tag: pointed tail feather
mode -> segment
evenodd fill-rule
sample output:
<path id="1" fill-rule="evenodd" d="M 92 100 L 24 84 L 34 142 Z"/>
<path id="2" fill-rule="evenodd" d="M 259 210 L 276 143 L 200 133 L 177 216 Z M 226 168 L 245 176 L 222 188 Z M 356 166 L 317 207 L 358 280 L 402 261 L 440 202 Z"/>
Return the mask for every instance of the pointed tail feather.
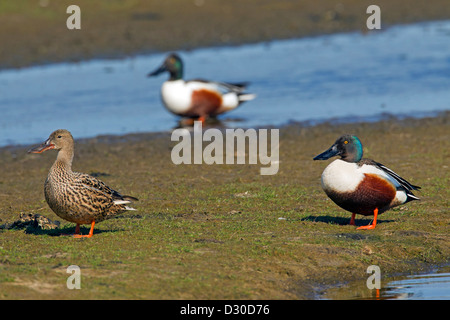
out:
<path id="1" fill-rule="evenodd" d="M 408 193 L 407 194 L 407 198 L 405 202 L 406 203 L 410 201 L 416 200 L 420 200 L 420 198 L 419 198 L 410 192 Z"/>
<path id="2" fill-rule="evenodd" d="M 239 83 L 229 83 L 229 85 L 231 85 L 235 87 L 237 87 L 241 89 L 244 89 L 248 87 L 249 83 L 250 82 L 241 82 Z"/>
<path id="3" fill-rule="evenodd" d="M 133 201 L 139 201 L 139 199 L 134 197 L 125 195 L 126 196 L 122 196 L 122 197 L 124 200 Z"/>
<path id="4" fill-rule="evenodd" d="M 136 198 L 131 196 L 122 196 L 122 199 L 118 199 L 113 202 L 116 205 L 123 205 L 130 204 L 132 200 L 133 201 L 140 201 Z M 125 210 L 137 211 L 136 210 L 136 209 L 126 206 L 125 205 Z"/>
<path id="5" fill-rule="evenodd" d="M 128 204 L 132 202 L 125 200 L 114 200 L 113 204 L 114 203 L 116 205 Z"/>
<path id="6" fill-rule="evenodd" d="M 246 89 L 246 88 L 249 84 L 249 82 L 234 83 L 220 82 L 214 82 L 221 86 L 225 88 L 230 91 L 239 93 Z"/>
<path id="7" fill-rule="evenodd" d="M 238 98 L 240 102 L 242 102 L 252 100 L 256 98 L 256 94 L 239 94 Z"/>

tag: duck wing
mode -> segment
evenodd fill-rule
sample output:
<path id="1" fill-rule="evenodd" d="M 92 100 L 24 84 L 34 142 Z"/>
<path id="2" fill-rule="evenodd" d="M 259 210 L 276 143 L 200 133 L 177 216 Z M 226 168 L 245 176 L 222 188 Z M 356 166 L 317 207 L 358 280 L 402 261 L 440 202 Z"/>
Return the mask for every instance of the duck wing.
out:
<path id="1" fill-rule="evenodd" d="M 218 81 L 212 81 L 201 79 L 193 79 L 186 82 L 198 82 L 207 85 L 215 86 L 219 90 L 230 92 L 241 93 L 245 90 L 249 83 L 248 82 L 234 83 L 230 83 Z"/>
<path id="2" fill-rule="evenodd" d="M 225 88 L 229 91 L 240 93 L 244 91 L 247 87 L 249 83 L 248 82 L 236 83 L 218 82 L 214 82 L 219 86 Z"/>
<path id="3" fill-rule="evenodd" d="M 417 190 L 421 189 L 421 187 L 414 185 L 413 185 L 389 168 L 382 164 L 374 161 L 374 162 L 377 166 L 377 167 L 381 169 L 391 177 L 395 179 L 403 188 L 409 191 L 413 190 Z"/>
<path id="4" fill-rule="evenodd" d="M 402 190 L 407 196 L 407 201 L 416 200 L 420 199 L 412 193 L 412 190 L 417 190 L 422 189 L 418 186 L 413 185 L 396 173 L 391 169 L 382 164 L 371 159 L 364 158 L 358 162 L 358 166 L 368 165 L 378 171 L 380 176 L 384 176 L 384 178 L 389 180 L 395 185 L 397 190 Z"/>
<path id="5" fill-rule="evenodd" d="M 81 187 L 85 189 L 84 193 L 88 194 L 92 201 L 98 201 L 106 204 L 106 203 L 118 205 L 131 203 L 129 202 L 134 201 L 138 201 L 138 199 L 134 197 L 121 195 L 120 193 L 106 185 L 105 183 L 87 174 L 77 173 L 77 177 L 76 181 Z"/>

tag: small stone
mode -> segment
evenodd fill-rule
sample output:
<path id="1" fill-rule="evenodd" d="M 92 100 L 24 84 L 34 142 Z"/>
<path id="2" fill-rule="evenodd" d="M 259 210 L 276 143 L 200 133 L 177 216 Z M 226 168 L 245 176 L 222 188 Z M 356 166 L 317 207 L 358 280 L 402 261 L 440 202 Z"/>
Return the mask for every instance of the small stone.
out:
<path id="1" fill-rule="evenodd" d="M 374 253 L 374 252 L 371 247 L 370 247 L 366 245 L 365 245 L 362 251 L 364 253 L 362 254 L 370 255 Z"/>
<path id="2" fill-rule="evenodd" d="M 60 227 L 60 221 L 53 221 L 46 217 L 38 214 L 28 213 L 20 213 L 19 219 L 10 224 L 5 227 L 8 229 L 35 229 L 48 230 L 55 229 Z"/>

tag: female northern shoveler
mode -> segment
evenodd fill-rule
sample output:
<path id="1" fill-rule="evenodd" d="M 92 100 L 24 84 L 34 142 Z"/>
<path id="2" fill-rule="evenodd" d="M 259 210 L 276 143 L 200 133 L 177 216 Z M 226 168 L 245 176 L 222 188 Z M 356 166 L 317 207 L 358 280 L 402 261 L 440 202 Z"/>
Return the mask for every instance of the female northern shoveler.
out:
<path id="1" fill-rule="evenodd" d="M 355 214 L 368 215 L 374 215 L 373 223 L 366 226 L 360 227 L 357 229 L 374 229 L 376 225 L 377 215 L 382 213 L 393 207 L 406 203 L 413 200 L 420 200 L 410 191 L 421 189 L 411 184 L 390 169 L 383 165 L 370 159 L 362 159 L 363 149 L 361 142 L 356 136 L 350 135 L 343 135 L 327 150 L 314 158 L 314 160 L 326 160 L 334 156 L 340 156 L 341 158 L 334 161 L 328 165 L 322 174 L 321 180 L 323 189 L 330 199 L 343 209 L 352 212 L 352 217 L 349 224 L 354 225 L 355 219 Z"/>
<path id="2" fill-rule="evenodd" d="M 210 117 L 214 117 L 218 115 L 234 109 L 239 106 L 242 102 L 254 99 L 256 95 L 252 94 L 244 93 L 246 83 L 233 84 L 221 82 L 198 80 L 200 79 L 186 81 L 182 79 L 183 75 L 183 62 L 177 54 L 173 53 L 167 57 L 162 65 L 154 71 L 148 74 L 149 77 L 158 75 L 163 72 L 169 72 L 170 76 L 169 80 L 163 83 L 161 91 L 162 100 L 166 108 L 174 114 L 184 117 L 196 119 L 203 121 Z"/>
<path id="3" fill-rule="evenodd" d="M 110 218 L 127 210 L 136 210 L 127 206 L 132 201 L 139 200 L 130 196 L 123 196 L 116 191 L 108 187 L 101 181 L 87 174 L 73 172 L 71 168 L 74 151 L 74 141 L 70 132 L 66 130 L 61 129 L 53 132 L 47 140 L 41 145 L 29 150 L 28 153 L 41 153 L 48 150 L 54 149 L 58 151 L 57 158 L 50 170 L 44 185 L 44 192 L 46 200 L 51 209 L 60 217 L 68 221 L 76 223 L 76 227 L 74 237 L 91 237 L 93 233 L 95 222 L 99 222 Z M 80 235 L 80 224 L 91 224 L 91 228 L 88 235 Z"/>

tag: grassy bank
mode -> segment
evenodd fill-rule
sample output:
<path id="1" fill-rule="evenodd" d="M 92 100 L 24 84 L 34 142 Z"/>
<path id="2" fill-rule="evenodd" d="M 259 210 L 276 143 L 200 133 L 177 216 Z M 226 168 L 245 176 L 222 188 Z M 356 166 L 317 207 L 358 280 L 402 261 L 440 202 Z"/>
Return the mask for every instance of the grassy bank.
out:
<path id="1" fill-rule="evenodd" d="M 0 218 L 4 228 L 0 230 L 0 298 L 87 299 L 117 298 L 176 299 L 311 299 L 321 286 L 352 279 L 366 280 L 366 267 L 373 264 L 380 266 L 383 275 L 419 270 L 449 260 L 449 186 L 450 112 L 436 118 L 399 120 L 395 119 L 374 123 L 345 124 L 335 125 L 328 123 L 312 127 L 293 125 L 280 129 L 280 166 L 278 174 L 271 176 L 260 176 L 260 165 L 174 165 L 169 156 L 174 143 L 167 134 L 144 134 L 119 137 L 102 137 L 77 141 L 73 170 L 97 174 L 101 179 L 121 192 L 138 197 L 140 201 L 134 205 L 138 210 L 98 224 L 92 239 L 78 240 L 57 235 L 72 232 L 74 225 L 60 219 L 48 208 L 43 195 L 43 183 L 56 154 L 51 152 L 40 155 L 26 155 L 27 147 L 12 147 L 0 149 Z M 359 231 L 347 224 L 350 216 L 327 199 L 320 186 L 320 175 L 328 162 L 311 161 L 313 157 L 330 146 L 339 135 L 348 132 L 355 133 L 363 142 L 365 155 L 385 164 L 422 189 L 417 195 L 422 199 L 382 214 L 374 231 Z M 6 229 L 22 213 L 37 213 L 61 222 L 61 227 L 55 230 L 23 229 Z M 81 290 L 68 290 L 66 267 L 77 264 L 81 269 Z M 369 224 L 369 219 L 358 216 L 357 225 Z"/>
<path id="2" fill-rule="evenodd" d="M 93 238 L 80 240 L 58 235 L 73 232 L 74 225 L 57 218 L 44 201 L 43 183 L 56 154 L 28 155 L 24 146 L 0 148 L 0 299 L 115 299 L 310 299 L 325 286 L 341 281 L 359 279 L 365 282 L 367 265 L 379 265 L 383 275 L 415 271 L 449 261 L 449 204 L 450 112 L 435 118 L 423 119 L 387 120 L 375 123 L 337 124 L 327 123 L 312 127 L 292 125 L 280 129 L 280 170 L 275 176 L 260 176 L 261 165 L 174 165 L 169 157 L 173 145 L 168 134 L 160 133 L 77 140 L 74 170 L 94 174 L 119 191 L 140 198 L 135 205 L 138 210 L 98 224 Z M 234 1 L 202 0 L 143 1 L 133 0 L 95 1 L 77 0 L 82 12 L 82 30 L 68 30 L 66 9 L 73 1 L 26 0 L 0 2 L 0 68 L 22 67 L 36 64 L 104 57 L 114 57 L 159 51 L 192 49 L 202 46 L 230 45 L 353 30 L 365 31 L 366 9 L 373 1 L 348 0 L 338 1 L 268 1 L 256 0 Z M 311 159 L 330 146 L 338 136 L 347 132 L 357 134 L 363 142 L 365 155 L 387 165 L 412 183 L 423 187 L 417 195 L 422 199 L 382 214 L 375 230 L 359 231 L 348 225 L 350 214 L 340 209 L 327 198 L 320 186 L 320 175 L 328 162 L 316 162 Z M 449 0 L 379 0 L 383 29 L 393 24 L 450 18 Z M 60 222 L 60 228 L 48 230 L 15 224 L 21 213 L 38 214 Z M 66 268 L 74 264 L 81 268 L 81 290 L 68 290 Z M 369 219 L 358 217 L 357 225 L 368 224 Z"/>
<path id="3" fill-rule="evenodd" d="M 75 3 L 81 8 L 81 30 L 68 30 L 65 23 L 69 16 L 65 9 L 74 2 L 67 0 L 22 0 L 20 1 L 1 1 L 0 6 L 0 20 L 2 24 L 0 31 L 0 68 L 20 67 L 59 61 L 74 61 L 103 57 L 121 57 L 138 53 L 174 50 L 185 50 L 206 46 L 231 45 L 285 38 L 295 38 L 337 32 L 360 30 L 366 32 L 367 7 L 374 2 L 369 0 L 324 0 L 318 1 L 276 0 L 254 0 L 232 1 L 208 0 L 181 0 L 161 1 L 117 0 L 101 1 L 79 0 Z M 431 20 L 450 19 L 450 7 L 447 0 L 379 0 L 375 3 L 381 7 L 382 29 L 391 25 Z"/>

